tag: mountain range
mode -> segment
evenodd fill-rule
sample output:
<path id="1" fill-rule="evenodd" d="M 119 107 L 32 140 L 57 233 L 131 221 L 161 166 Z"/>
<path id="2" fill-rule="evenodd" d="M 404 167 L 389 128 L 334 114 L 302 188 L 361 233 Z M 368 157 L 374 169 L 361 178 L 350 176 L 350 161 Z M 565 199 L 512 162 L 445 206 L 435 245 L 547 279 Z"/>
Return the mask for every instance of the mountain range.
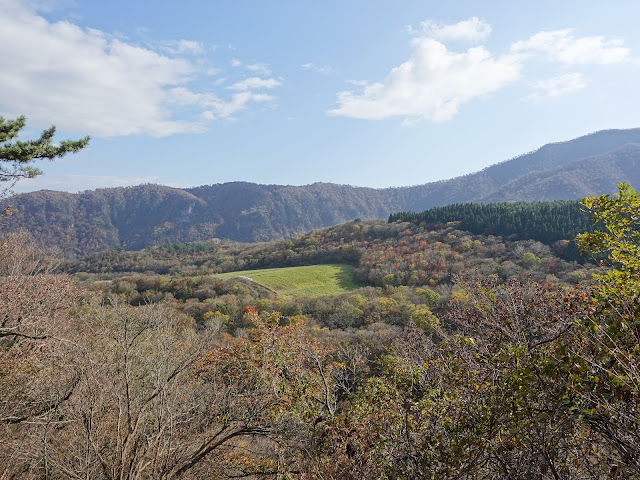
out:
<path id="1" fill-rule="evenodd" d="M 79 256 L 111 248 L 140 249 L 151 245 L 212 239 L 216 237 L 244 241 L 264 241 L 285 238 L 317 228 L 333 225 L 357 218 L 386 218 L 392 213 L 403 211 L 420 211 L 436 206 L 468 202 L 533 201 L 571 199 L 614 192 L 617 184 L 624 181 L 634 186 L 640 184 L 640 128 L 624 130 L 604 130 L 564 142 L 548 144 L 534 151 L 491 166 L 479 172 L 448 180 L 407 187 L 378 189 L 323 183 L 300 186 L 265 185 L 243 182 L 233 182 L 182 189 L 152 184 L 87 191 L 76 194 L 45 190 L 18 195 L 4 201 L 0 207 L 11 204 L 17 212 L 2 221 L 2 232 L 27 230 L 44 246 L 60 248 L 66 256 Z"/>

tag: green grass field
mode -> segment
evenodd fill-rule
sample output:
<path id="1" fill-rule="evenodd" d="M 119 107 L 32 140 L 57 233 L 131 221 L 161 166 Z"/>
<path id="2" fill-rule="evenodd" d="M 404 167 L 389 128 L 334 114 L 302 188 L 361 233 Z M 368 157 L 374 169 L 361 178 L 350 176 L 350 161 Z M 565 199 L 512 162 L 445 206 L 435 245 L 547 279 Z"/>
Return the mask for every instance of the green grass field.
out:
<path id="1" fill-rule="evenodd" d="M 239 271 L 216 275 L 226 279 L 242 276 L 250 278 L 255 282 L 272 290 L 280 297 L 299 297 L 303 296 L 312 297 L 337 294 L 358 288 L 352 278 L 355 267 L 341 264 L 330 264 L 309 266 Z"/>

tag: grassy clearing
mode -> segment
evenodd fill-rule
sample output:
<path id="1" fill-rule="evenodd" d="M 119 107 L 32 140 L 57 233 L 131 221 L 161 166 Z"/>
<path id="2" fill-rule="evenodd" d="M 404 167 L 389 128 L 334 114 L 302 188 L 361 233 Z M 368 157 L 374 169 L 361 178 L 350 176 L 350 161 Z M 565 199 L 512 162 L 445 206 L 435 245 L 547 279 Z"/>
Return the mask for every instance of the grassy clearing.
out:
<path id="1" fill-rule="evenodd" d="M 216 275 L 226 279 L 241 276 L 250 278 L 255 282 L 270 289 L 282 297 L 313 297 L 338 294 L 358 288 L 352 278 L 355 267 L 348 265 L 336 264 L 321 265 L 239 271 Z"/>

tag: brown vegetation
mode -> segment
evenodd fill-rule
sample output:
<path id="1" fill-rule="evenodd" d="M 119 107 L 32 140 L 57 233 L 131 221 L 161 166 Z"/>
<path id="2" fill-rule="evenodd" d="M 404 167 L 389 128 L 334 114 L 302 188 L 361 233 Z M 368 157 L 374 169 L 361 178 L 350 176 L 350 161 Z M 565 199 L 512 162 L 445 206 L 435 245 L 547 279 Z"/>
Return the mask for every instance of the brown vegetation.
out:
<path id="1" fill-rule="evenodd" d="M 422 245 L 424 254 L 464 263 L 463 252 L 497 247 L 448 229 L 445 243 L 432 241 L 430 232 L 405 233 L 394 243 L 382 242 L 365 255 L 373 255 L 372 270 L 390 268 L 393 275 L 379 287 L 367 287 L 347 296 L 290 303 L 227 285 L 138 277 L 83 289 L 68 276 L 50 273 L 52 264 L 25 236 L 4 237 L 0 243 L 0 478 L 165 479 L 253 478 L 292 479 L 406 478 L 457 479 L 503 478 L 566 479 L 640 478 L 640 440 L 639 269 L 638 195 L 623 185 L 617 197 L 592 199 L 585 204 L 609 229 L 581 236 L 582 247 L 608 255 L 615 267 L 597 276 L 591 286 L 529 281 L 482 271 L 458 276 L 453 287 L 394 285 L 402 271 L 418 263 Z M 538 267 L 548 261 L 540 250 L 523 250 L 521 266 Z M 365 319 L 346 328 L 324 328 L 321 321 L 331 318 L 345 322 L 349 318 Z M 170 284 L 172 290 L 132 301 L 132 286 L 143 288 L 151 294 Z M 191 316 L 189 302 L 195 295 L 213 309 Z M 359 225 L 349 225 L 354 237 L 366 234 Z M 184 291 L 184 303 L 177 301 L 177 291 Z"/>

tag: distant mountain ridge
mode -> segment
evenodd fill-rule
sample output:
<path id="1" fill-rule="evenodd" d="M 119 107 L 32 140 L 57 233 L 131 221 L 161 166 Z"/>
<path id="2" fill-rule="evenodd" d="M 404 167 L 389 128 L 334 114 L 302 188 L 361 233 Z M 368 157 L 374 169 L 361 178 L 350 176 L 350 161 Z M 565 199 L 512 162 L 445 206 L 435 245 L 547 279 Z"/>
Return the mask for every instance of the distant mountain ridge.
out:
<path id="1" fill-rule="evenodd" d="M 234 182 L 184 189 L 155 185 L 101 189 L 74 194 L 45 190 L 19 195 L 9 200 L 18 212 L 3 221 L 2 231 L 28 230 L 43 245 L 60 247 L 66 255 L 82 255 L 110 248 L 140 249 L 150 245 L 201 240 L 219 237 L 242 241 L 263 241 L 290 237 L 317 228 L 333 225 L 357 218 L 386 218 L 392 213 L 403 211 L 422 211 L 432 207 L 467 202 L 493 202 L 573 199 L 615 191 L 618 183 L 623 181 L 640 186 L 640 128 L 626 130 L 605 130 L 564 142 L 549 144 L 534 151 L 494 165 L 475 173 L 443 181 L 408 187 L 378 189 L 323 183 L 301 186 L 263 185 L 245 182 Z"/>

